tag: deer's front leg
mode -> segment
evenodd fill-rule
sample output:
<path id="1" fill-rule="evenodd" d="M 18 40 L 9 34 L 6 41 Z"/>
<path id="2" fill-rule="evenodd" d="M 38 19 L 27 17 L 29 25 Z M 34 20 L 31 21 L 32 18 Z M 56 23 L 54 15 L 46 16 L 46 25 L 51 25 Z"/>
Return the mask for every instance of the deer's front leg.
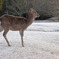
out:
<path id="1" fill-rule="evenodd" d="M 23 37 L 24 31 L 22 30 L 20 30 L 21 39 L 22 43 L 22 47 L 24 47 Z"/>

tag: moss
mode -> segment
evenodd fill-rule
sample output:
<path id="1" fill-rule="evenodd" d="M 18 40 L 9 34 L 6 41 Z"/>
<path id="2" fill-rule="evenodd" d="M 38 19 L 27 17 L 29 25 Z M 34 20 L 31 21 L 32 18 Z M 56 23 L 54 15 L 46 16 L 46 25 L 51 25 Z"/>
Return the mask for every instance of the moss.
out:
<path id="1" fill-rule="evenodd" d="M 4 0 L 0 0 L 0 10 L 2 10 Z"/>

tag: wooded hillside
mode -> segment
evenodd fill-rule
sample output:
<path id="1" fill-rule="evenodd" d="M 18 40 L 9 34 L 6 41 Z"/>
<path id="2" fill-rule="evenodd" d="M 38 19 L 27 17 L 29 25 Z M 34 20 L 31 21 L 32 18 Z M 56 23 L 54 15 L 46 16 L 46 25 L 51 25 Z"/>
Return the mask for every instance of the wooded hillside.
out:
<path id="1" fill-rule="evenodd" d="M 22 14 L 26 13 L 29 7 L 32 7 L 43 17 L 41 18 L 46 17 L 54 17 L 52 16 L 56 17 L 54 16 L 59 16 L 59 0 L 0 0 L 0 15 L 5 14 L 3 13 L 8 13 L 9 14 L 21 16 Z M 2 13 L 2 11 L 3 11 L 3 12 Z"/>

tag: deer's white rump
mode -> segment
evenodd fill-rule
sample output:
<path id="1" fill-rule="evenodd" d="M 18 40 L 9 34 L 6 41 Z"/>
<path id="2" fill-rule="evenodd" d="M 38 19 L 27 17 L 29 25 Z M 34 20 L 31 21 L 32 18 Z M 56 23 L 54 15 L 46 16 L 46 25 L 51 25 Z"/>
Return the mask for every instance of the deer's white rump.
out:
<path id="1" fill-rule="evenodd" d="M 0 32 L 4 30 L 3 29 L 1 25 L 1 21 L 0 23 Z"/>

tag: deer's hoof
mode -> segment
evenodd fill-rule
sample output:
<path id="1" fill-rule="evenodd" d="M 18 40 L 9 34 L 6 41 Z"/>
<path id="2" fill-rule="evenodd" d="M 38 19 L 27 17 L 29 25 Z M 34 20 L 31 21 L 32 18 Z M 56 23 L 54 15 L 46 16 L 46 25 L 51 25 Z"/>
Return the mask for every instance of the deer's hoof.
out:
<path id="1" fill-rule="evenodd" d="M 24 45 L 21 46 L 24 47 Z"/>
<path id="2" fill-rule="evenodd" d="M 10 47 L 12 45 L 9 44 L 8 46 Z"/>

